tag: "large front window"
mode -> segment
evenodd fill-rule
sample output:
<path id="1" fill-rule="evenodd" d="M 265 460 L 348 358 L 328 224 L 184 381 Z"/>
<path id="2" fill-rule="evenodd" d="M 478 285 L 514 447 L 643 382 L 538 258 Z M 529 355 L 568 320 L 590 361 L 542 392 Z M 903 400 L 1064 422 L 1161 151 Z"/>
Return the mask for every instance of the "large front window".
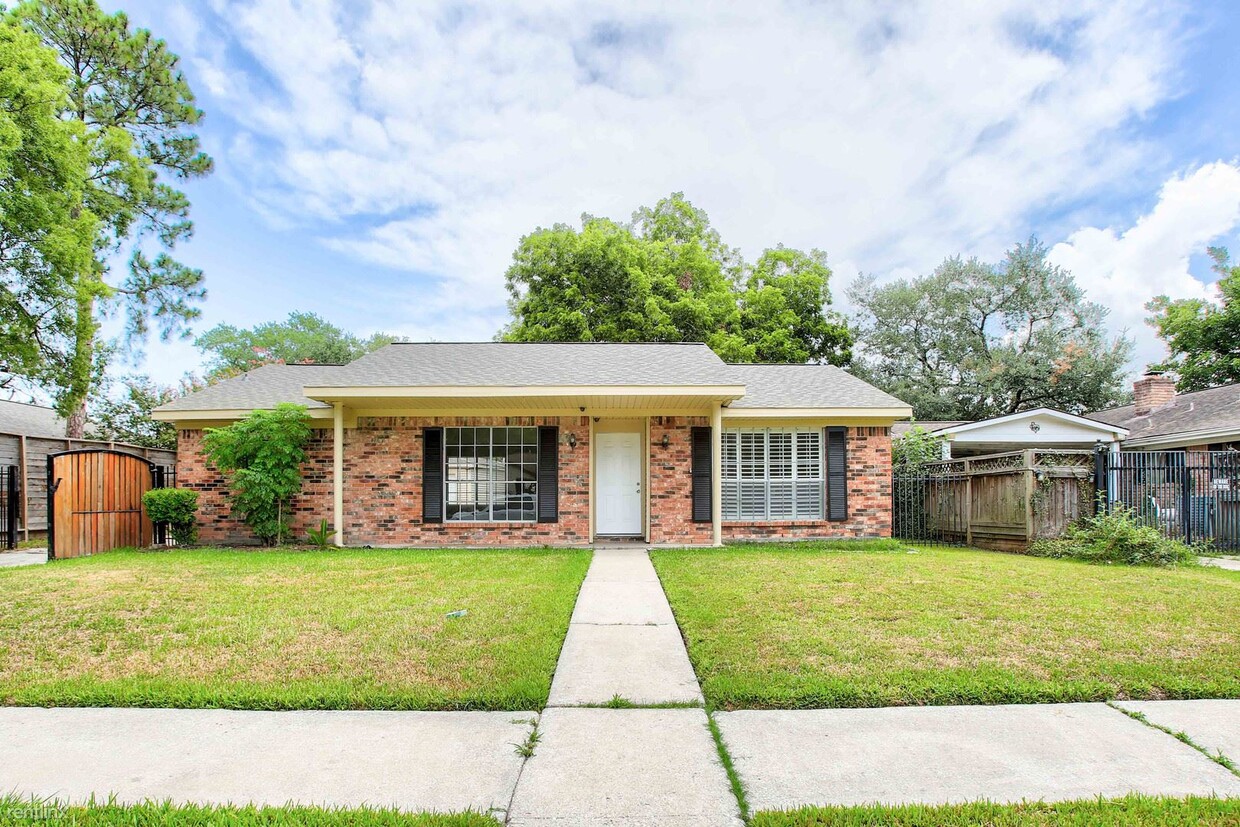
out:
<path id="1" fill-rule="evenodd" d="M 722 434 L 722 517 L 727 520 L 823 520 L 824 488 L 822 430 L 773 429 L 725 430 Z"/>
<path id="2" fill-rule="evenodd" d="M 538 429 L 533 427 L 449 427 L 444 429 L 445 443 L 445 513 L 447 521 L 534 521 L 536 517 L 538 448 Z"/>

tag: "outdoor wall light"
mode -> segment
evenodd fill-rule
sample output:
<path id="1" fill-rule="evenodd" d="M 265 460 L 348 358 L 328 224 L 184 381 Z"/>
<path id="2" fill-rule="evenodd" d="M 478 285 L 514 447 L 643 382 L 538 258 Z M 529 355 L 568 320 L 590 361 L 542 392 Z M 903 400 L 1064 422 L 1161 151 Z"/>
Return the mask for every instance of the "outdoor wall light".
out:
<path id="1" fill-rule="evenodd" d="M 577 444 L 577 438 L 575 433 L 571 432 L 567 436 L 567 442 L 570 448 L 575 448 Z"/>
<path id="2" fill-rule="evenodd" d="M 661 440 L 661 444 L 664 449 L 668 448 L 670 443 L 670 438 L 668 433 L 664 433 Z"/>

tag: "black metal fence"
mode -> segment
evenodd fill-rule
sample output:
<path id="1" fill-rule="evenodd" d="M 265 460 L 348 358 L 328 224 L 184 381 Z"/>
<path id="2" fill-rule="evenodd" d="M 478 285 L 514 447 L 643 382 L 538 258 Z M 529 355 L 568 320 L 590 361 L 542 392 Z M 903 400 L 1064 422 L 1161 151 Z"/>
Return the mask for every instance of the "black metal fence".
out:
<path id="1" fill-rule="evenodd" d="M 156 465 L 153 469 L 153 488 L 176 487 L 176 473 L 175 466 L 168 466 Z M 153 523 L 153 541 L 155 545 L 172 546 L 176 544 L 170 533 L 168 524 L 163 522 Z"/>
<path id="2" fill-rule="evenodd" d="M 20 479 L 17 465 L 0 466 L 0 548 L 14 549 L 17 545 L 20 499 Z"/>
<path id="3" fill-rule="evenodd" d="M 1209 544 L 1221 549 L 1240 549 L 1240 451 L 1171 450 L 1167 451 L 1124 451 L 1106 454 L 1101 499 L 1110 507 L 1122 505 L 1129 509 L 1144 523 L 1156 528 L 1166 536 L 1192 544 Z"/>
<path id="4" fill-rule="evenodd" d="M 952 544 L 964 544 L 968 535 L 967 481 L 965 475 L 953 465 L 937 463 L 927 466 L 898 470 L 893 474 L 892 499 L 893 537 L 915 543 Z"/>

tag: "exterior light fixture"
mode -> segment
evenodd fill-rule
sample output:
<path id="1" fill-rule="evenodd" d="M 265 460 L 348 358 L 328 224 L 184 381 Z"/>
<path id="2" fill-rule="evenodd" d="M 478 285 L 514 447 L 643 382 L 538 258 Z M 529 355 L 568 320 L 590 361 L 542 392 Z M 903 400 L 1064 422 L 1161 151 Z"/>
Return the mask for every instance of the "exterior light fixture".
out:
<path id="1" fill-rule="evenodd" d="M 661 444 L 664 449 L 668 448 L 670 443 L 670 438 L 668 433 L 664 433 L 661 440 Z"/>
<path id="2" fill-rule="evenodd" d="M 570 448 L 575 448 L 577 444 L 577 438 L 575 432 L 570 432 L 567 436 L 567 442 Z"/>

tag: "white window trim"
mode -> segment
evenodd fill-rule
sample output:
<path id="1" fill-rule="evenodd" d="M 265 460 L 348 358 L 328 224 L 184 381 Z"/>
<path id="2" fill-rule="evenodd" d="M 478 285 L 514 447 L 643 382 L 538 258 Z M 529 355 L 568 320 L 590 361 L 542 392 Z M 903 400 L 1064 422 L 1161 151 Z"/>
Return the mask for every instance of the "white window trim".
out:
<path id="1" fill-rule="evenodd" d="M 452 519 L 448 516 L 451 503 L 450 494 L 453 485 L 465 484 L 480 482 L 476 478 L 471 480 L 449 480 L 449 447 L 448 432 L 470 430 L 475 431 L 484 430 L 488 431 L 488 441 L 493 457 L 495 445 L 493 433 L 496 428 L 526 428 L 530 426 L 490 426 L 486 425 L 474 426 L 464 426 L 444 426 L 443 431 L 443 514 L 444 524 L 468 524 L 472 523 L 505 524 L 535 524 L 538 519 L 538 483 L 537 474 L 540 447 L 536 427 L 534 442 L 535 458 L 534 462 L 535 474 L 534 479 L 529 482 L 535 487 L 532 495 L 534 505 L 532 517 L 523 519 L 497 519 L 492 516 L 481 518 L 475 516 L 467 520 Z M 494 501 L 488 500 L 488 512 L 494 513 Z M 461 444 L 458 435 L 457 448 Z M 509 481 L 505 480 L 502 484 L 507 485 Z"/>
<path id="2" fill-rule="evenodd" d="M 724 492 L 730 486 L 735 486 L 734 500 L 737 509 L 730 513 L 725 509 L 722 515 L 724 522 L 818 522 L 827 520 L 826 459 L 826 439 L 821 428 L 774 428 L 726 428 L 722 430 L 723 454 L 720 465 L 720 476 Z M 741 434 L 763 434 L 763 474 L 761 478 L 746 478 L 742 476 Z M 792 476 L 771 478 L 770 437 L 772 433 L 791 433 L 791 448 L 789 460 Z M 741 487 L 742 483 L 762 483 L 764 488 L 764 512 L 762 516 L 741 516 Z M 798 434 L 811 434 L 816 440 L 817 448 L 816 477 L 801 477 L 798 453 Z M 771 516 L 771 482 L 782 484 L 792 483 L 792 516 Z M 796 482 L 812 482 L 818 485 L 818 509 L 812 515 L 801 515 L 797 513 L 798 500 Z M 732 463 L 727 462 L 729 436 L 732 442 Z M 734 476 L 724 476 L 724 470 L 730 463 L 734 471 Z M 723 496 L 723 502 L 727 502 L 727 496 Z"/>

